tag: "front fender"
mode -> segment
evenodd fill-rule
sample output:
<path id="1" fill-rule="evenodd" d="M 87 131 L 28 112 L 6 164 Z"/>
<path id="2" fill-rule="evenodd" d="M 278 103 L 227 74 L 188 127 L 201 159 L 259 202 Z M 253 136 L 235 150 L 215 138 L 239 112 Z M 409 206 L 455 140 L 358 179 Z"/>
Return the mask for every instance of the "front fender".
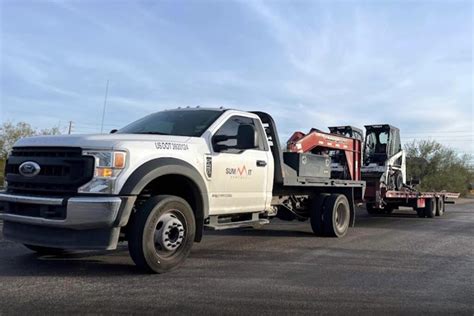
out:
<path id="1" fill-rule="evenodd" d="M 190 164 L 184 161 L 174 158 L 157 158 L 145 163 L 135 170 L 128 178 L 121 189 L 120 194 L 122 196 L 136 196 L 152 181 L 162 176 L 169 175 L 178 175 L 186 177 L 194 183 L 199 193 L 197 207 L 195 211 L 196 225 L 196 242 L 201 239 L 204 222 L 204 220 L 208 215 L 209 205 L 207 188 L 201 174 Z"/>

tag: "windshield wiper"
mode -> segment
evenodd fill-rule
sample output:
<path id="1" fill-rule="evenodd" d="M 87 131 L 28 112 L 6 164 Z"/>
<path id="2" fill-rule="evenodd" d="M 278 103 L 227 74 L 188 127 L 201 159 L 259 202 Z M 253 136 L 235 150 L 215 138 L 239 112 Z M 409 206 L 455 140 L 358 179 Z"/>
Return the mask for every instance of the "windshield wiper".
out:
<path id="1" fill-rule="evenodd" d="M 170 135 L 166 133 L 157 132 L 150 131 L 146 132 L 138 132 L 134 134 L 145 134 L 160 135 Z"/>

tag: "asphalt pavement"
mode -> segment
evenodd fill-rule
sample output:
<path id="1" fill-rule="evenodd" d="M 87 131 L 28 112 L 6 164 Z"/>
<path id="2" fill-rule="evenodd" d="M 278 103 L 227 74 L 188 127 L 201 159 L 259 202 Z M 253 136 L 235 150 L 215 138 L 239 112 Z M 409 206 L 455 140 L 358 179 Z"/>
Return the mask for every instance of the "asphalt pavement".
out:
<path id="1" fill-rule="evenodd" d="M 457 205 L 448 205 L 446 215 L 433 219 L 419 219 L 414 211 L 399 211 L 390 216 L 369 217 L 363 209 L 358 211 L 356 226 L 342 239 L 316 237 L 311 234 L 308 222 L 276 222 L 257 230 L 249 229 L 206 233 L 203 242 L 196 244 L 186 263 L 176 271 L 161 275 L 142 274 L 135 268 L 124 245 L 112 252 L 83 252 L 62 256 L 38 256 L 20 245 L 0 239 L 0 315 L 19 314 L 71 313 L 182 314 L 346 314 L 474 314 L 474 202 L 467 202 Z"/>

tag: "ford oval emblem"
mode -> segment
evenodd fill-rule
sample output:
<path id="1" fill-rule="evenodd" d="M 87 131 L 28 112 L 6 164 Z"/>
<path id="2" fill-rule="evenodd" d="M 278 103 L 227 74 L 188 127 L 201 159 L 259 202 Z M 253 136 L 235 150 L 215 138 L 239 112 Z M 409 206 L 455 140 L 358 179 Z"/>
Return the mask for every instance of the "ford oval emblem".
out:
<path id="1" fill-rule="evenodd" d="M 30 161 L 26 161 L 19 166 L 19 172 L 22 176 L 29 177 L 33 177 L 37 175 L 40 171 L 41 169 L 40 165 L 35 162 Z"/>

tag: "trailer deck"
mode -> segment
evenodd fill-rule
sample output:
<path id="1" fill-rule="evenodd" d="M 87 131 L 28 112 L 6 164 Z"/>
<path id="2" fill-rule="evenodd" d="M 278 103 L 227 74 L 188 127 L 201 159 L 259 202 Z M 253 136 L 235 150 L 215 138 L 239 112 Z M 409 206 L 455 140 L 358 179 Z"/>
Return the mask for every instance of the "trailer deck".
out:
<path id="1" fill-rule="evenodd" d="M 428 192 L 408 191 L 387 191 L 385 194 L 385 198 L 411 199 L 428 198 L 438 198 L 443 197 L 446 199 L 455 199 L 459 198 L 460 194 L 458 193 L 446 192 L 440 191 L 442 192 Z"/>

